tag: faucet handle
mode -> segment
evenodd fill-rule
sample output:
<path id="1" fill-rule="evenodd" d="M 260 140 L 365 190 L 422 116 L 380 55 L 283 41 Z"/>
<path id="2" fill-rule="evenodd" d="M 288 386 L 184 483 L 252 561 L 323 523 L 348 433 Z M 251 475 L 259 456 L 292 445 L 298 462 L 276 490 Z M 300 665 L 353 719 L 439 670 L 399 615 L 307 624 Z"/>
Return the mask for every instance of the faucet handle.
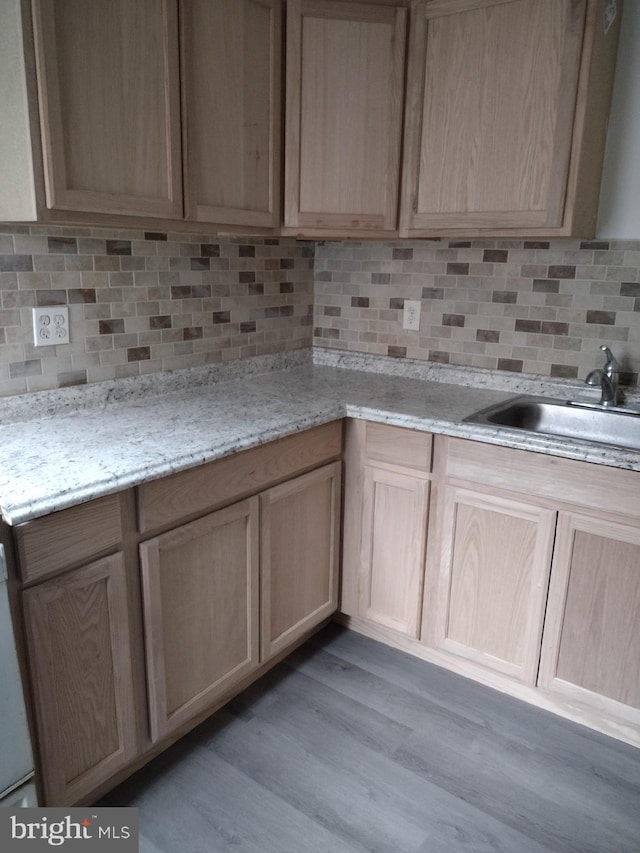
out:
<path id="1" fill-rule="evenodd" d="M 600 350 L 604 352 L 606 357 L 606 363 L 604 368 L 604 372 L 609 375 L 619 370 L 619 364 L 615 357 L 611 351 L 605 344 L 600 346 Z"/>

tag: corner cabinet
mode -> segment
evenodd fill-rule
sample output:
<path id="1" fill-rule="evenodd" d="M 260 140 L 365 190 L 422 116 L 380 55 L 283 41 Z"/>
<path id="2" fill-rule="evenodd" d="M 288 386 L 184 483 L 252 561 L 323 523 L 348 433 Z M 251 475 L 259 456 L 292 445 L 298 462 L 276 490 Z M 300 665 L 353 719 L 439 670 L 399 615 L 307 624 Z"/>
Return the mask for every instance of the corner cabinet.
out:
<path id="1" fill-rule="evenodd" d="M 362 2 L 339 2 L 328 0 L 289 0 L 287 7 L 287 32 L 285 142 L 285 227 L 302 230 L 330 229 L 335 232 L 392 231 L 397 228 L 404 87 L 404 74 L 407 10 L 396 6 Z"/>
<path id="2" fill-rule="evenodd" d="M 12 195 L 0 193 L 0 219 L 137 225 L 145 218 L 185 227 L 187 221 L 228 226 L 275 228 L 280 224 L 280 113 L 281 1 L 277 0 L 73 0 L 33 0 L 31 15 L 28 3 L 12 0 L 7 25 L 19 47 L 4 52 L 0 66 L 7 82 L 0 95 L 12 109 L 5 153 L 12 159 L 1 168 L 12 177 Z"/>
<path id="3" fill-rule="evenodd" d="M 408 75 L 401 236 L 415 236 L 465 234 L 588 236 L 594 233 L 609 104 L 613 81 L 620 14 L 609 31 L 605 29 L 604 0 L 431 0 L 414 3 Z"/>

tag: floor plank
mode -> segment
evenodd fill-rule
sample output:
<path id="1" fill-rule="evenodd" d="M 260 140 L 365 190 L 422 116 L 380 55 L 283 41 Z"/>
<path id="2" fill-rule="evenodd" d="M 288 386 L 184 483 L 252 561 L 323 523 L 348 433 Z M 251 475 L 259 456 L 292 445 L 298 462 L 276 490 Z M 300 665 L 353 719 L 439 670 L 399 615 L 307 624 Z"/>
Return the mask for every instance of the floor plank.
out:
<path id="1" fill-rule="evenodd" d="M 227 851 L 242 853 L 472 853 L 640 853 L 640 751 L 339 627 L 331 625 L 266 676 L 103 800 L 102 805 L 136 805 L 140 810 L 141 853 L 191 853 Z"/>

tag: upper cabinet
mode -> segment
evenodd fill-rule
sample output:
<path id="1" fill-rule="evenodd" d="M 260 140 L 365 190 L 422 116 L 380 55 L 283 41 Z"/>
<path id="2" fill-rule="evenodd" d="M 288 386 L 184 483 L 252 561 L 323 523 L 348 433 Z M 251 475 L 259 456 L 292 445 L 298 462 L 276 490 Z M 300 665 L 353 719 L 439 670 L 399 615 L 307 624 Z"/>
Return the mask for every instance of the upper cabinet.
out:
<path id="1" fill-rule="evenodd" d="M 604 16 L 605 1 L 597 0 L 425 0 L 415 3 L 408 73 L 401 234 L 407 236 L 457 234 L 592 235 L 595 228 L 609 102 L 613 80 L 619 17 L 607 31 Z"/>
<path id="2" fill-rule="evenodd" d="M 281 75 L 280 70 L 281 0 L 181 0 L 181 15 L 183 103 L 183 129 L 185 160 L 185 214 L 187 219 L 200 222 L 275 228 L 280 225 L 280 195 Z"/>
<path id="3" fill-rule="evenodd" d="M 289 0 L 287 10 L 286 106 L 285 149 L 285 226 L 308 232 L 326 228 L 335 232 L 392 231 L 397 227 L 402 124 L 407 10 L 390 5 L 322 0 Z"/>
<path id="4" fill-rule="evenodd" d="M 151 216 L 173 219 L 182 217 L 177 8 L 172 0 L 96 0 L 33 0 L 35 47 L 47 207 L 58 210 Z"/>
<path id="5" fill-rule="evenodd" d="M 14 37 L 24 40 L 24 51 L 11 50 L 0 59 L 5 77 L 0 98 L 13 106 L 10 154 L 15 162 L 1 172 L 19 170 L 21 186 L 0 190 L 0 218 L 77 222 L 117 222 L 111 217 L 145 217 L 177 223 L 186 220 L 214 225 L 274 228 L 280 223 L 280 84 L 281 0 L 59 0 L 33 0 L 31 16 L 27 2 L 12 0 L 10 23 Z"/>

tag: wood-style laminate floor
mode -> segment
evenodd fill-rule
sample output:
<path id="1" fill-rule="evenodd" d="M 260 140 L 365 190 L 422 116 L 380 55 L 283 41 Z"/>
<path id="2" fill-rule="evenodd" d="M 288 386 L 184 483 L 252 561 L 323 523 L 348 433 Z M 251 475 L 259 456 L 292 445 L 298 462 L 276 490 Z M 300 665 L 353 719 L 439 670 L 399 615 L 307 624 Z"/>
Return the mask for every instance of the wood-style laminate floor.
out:
<path id="1" fill-rule="evenodd" d="M 339 627 L 332 625 L 196 730 L 110 794 L 100 805 L 127 805 L 139 807 L 142 853 L 363 853 L 497 853 L 640 853 L 640 750 L 588 730 Z"/>

